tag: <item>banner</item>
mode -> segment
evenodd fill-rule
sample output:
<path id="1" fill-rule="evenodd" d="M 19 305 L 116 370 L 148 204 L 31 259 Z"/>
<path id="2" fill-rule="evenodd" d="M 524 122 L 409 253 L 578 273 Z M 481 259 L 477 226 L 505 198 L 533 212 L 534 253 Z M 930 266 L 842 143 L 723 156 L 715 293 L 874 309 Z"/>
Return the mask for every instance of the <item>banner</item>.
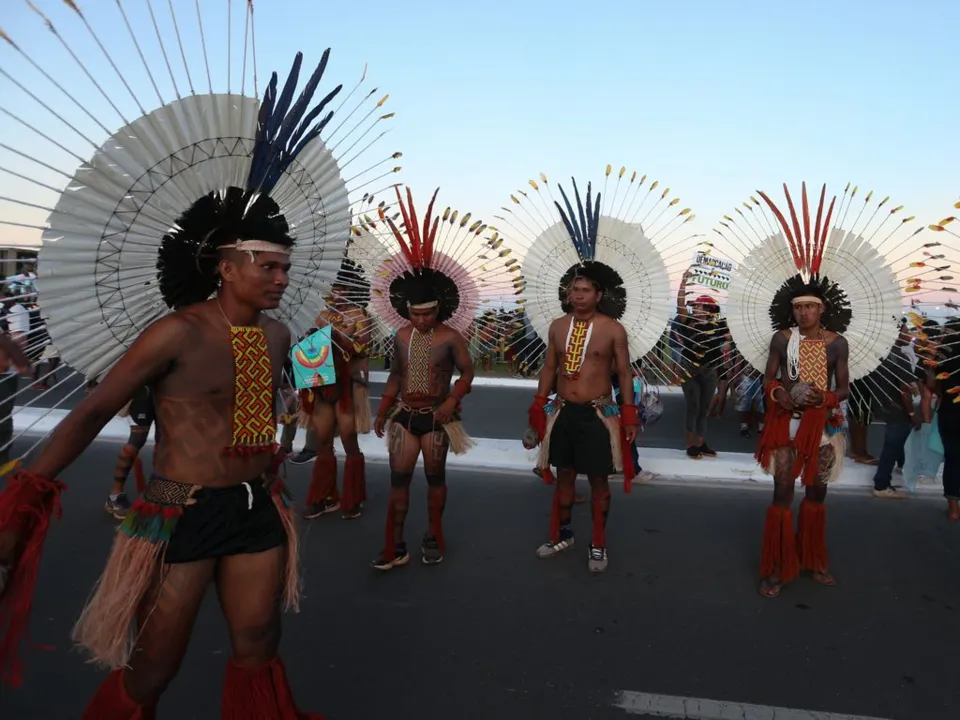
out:
<path id="1" fill-rule="evenodd" d="M 690 282 L 714 290 L 727 290 L 730 282 L 730 278 L 735 265 L 730 261 L 720 259 L 702 251 L 697 251 L 690 269 L 691 273 Z"/>
<path id="2" fill-rule="evenodd" d="M 336 380 L 332 354 L 333 350 L 330 326 L 326 326 L 307 336 L 293 347 L 290 354 L 294 381 L 296 389 L 309 389 L 321 386 L 334 384 Z"/>

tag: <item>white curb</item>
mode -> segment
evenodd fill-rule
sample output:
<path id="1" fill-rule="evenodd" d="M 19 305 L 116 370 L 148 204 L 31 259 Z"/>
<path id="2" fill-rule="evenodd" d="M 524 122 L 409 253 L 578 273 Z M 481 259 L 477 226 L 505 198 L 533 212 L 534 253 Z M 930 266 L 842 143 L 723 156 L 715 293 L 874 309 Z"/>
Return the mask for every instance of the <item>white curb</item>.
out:
<path id="1" fill-rule="evenodd" d="M 720 453 L 718 458 L 690 459 L 680 450 L 641 446 L 638 451 L 643 469 L 663 478 L 719 483 L 743 483 L 772 485 L 772 478 L 764 473 L 750 453 Z M 476 446 L 462 455 L 449 454 L 447 467 L 496 472 L 529 472 L 532 478 L 537 451 L 524 449 L 519 439 L 474 438 Z M 14 415 L 15 435 L 41 435 L 49 433 L 66 415 L 68 411 L 21 407 L 16 409 Z M 848 459 L 839 479 L 832 486 L 844 488 L 872 488 L 875 468 L 856 464 Z M 388 458 L 386 441 L 371 433 L 359 437 L 360 448 L 369 462 L 386 462 Z M 98 440 L 125 442 L 129 435 L 130 421 L 125 418 L 114 418 L 99 433 Z M 942 488 L 938 485 L 918 485 L 918 494 L 941 493 Z M 305 437 L 305 430 L 298 429 L 295 447 L 301 447 Z M 337 450 L 343 452 L 338 439 Z M 155 436 L 152 428 L 150 440 Z"/>

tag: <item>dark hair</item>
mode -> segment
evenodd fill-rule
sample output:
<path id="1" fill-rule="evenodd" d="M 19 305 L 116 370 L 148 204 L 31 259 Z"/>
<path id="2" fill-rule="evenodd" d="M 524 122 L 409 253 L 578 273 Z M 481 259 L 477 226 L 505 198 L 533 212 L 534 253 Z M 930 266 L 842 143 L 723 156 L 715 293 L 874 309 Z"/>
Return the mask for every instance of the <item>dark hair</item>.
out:
<path id="1" fill-rule="evenodd" d="M 806 281 L 798 274 L 783 283 L 775 295 L 769 309 L 770 318 L 776 330 L 786 330 L 795 325 L 793 310 L 793 299 L 802 296 L 811 296 L 819 298 L 823 304 L 822 324 L 827 330 L 841 334 L 846 331 L 852 318 L 852 311 L 849 300 L 841 288 L 825 276 L 814 276 L 810 281 Z"/>
<path id="2" fill-rule="evenodd" d="M 343 292 L 338 295 L 344 302 L 366 308 L 370 301 L 370 282 L 365 276 L 362 266 L 349 258 L 344 258 L 333 285 L 344 288 Z"/>
<path id="3" fill-rule="evenodd" d="M 254 195 L 237 187 L 231 187 L 223 191 L 214 191 L 198 199 L 177 219 L 175 228 L 163 237 L 158 253 L 157 276 L 161 294 L 168 307 L 178 309 L 205 300 L 219 287 L 218 251 L 222 246 L 245 240 L 260 240 L 291 248 L 296 240 L 289 234 L 289 227 L 276 202 L 266 194 Z"/>
<path id="4" fill-rule="evenodd" d="M 459 291 L 453 280 L 446 275 L 430 268 L 424 268 L 413 272 L 407 271 L 392 282 L 389 290 L 391 304 L 402 318 L 409 320 L 409 304 L 415 305 L 438 301 L 438 322 L 445 322 L 451 318 L 459 306 L 460 300 Z"/>
<path id="5" fill-rule="evenodd" d="M 619 273 L 606 264 L 594 261 L 585 261 L 570 267 L 561 278 L 558 290 L 558 295 L 563 313 L 568 313 L 572 311 L 572 306 L 569 302 L 568 296 L 574 282 L 578 279 L 589 281 L 602 296 L 597 306 L 598 311 L 618 321 L 624 314 L 626 307 L 626 292 L 623 286 L 623 280 Z"/>

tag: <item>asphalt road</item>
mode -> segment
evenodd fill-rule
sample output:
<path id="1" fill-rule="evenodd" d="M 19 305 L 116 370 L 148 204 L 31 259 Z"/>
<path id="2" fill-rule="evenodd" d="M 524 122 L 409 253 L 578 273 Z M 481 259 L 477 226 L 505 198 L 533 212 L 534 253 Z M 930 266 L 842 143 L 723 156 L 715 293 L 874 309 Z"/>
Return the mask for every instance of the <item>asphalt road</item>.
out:
<path id="1" fill-rule="evenodd" d="M 754 589 L 767 491 L 679 485 L 642 485 L 626 496 L 615 486 L 609 530 L 610 568 L 604 576 L 589 576 L 583 546 L 547 561 L 533 555 L 547 530 L 551 491 L 530 475 L 451 474 L 446 524 L 448 558 L 437 568 L 414 564 L 382 575 L 367 566 L 380 547 L 387 480 L 385 466 L 370 464 L 368 514 L 352 523 L 329 516 L 308 524 L 302 546 L 307 595 L 300 615 L 286 617 L 282 650 L 300 706 L 340 720 L 393 717 L 423 720 L 527 720 L 541 718 L 613 720 L 634 717 L 613 706 L 620 692 L 633 691 L 906 720 L 955 719 L 960 697 L 956 676 L 960 661 L 960 526 L 947 527 L 940 502 L 917 499 L 894 503 L 841 492 L 830 498 L 831 555 L 839 586 L 826 589 L 802 578 L 777 600 L 762 599 Z M 62 478 L 71 486 L 64 498 L 64 517 L 51 534 L 44 553 L 32 623 L 33 641 L 56 649 L 29 652 L 25 687 L 0 690 L 0 719 L 76 718 L 104 675 L 69 647 L 69 631 L 104 562 L 115 523 L 100 509 L 118 445 L 95 444 Z M 217 718 L 224 665 L 230 649 L 213 592 L 204 605 L 184 665 L 161 705 L 161 717 Z M 426 524 L 423 480 L 417 478 L 407 536 L 413 546 Z M 290 467 L 290 486 L 302 498 L 311 468 Z M 588 508 L 575 508 L 575 527 L 584 545 L 589 537 Z"/>
<path id="2" fill-rule="evenodd" d="M 464 422 L 468 433 L 477 438 L 504 438 L 520 440 L 527 426 L 527 410 L 535 393 L 528 389 L 516 388 L 478 387 L 464 399 Z M 660 420 L 647 428 L 640 441 L 642 446 L 685 450 L 684 417 L 685 407 L 682 395 L 661 395 L 665 411 Z M 728 401 L 725 419 L 708 420 L 707 441 L 716 451 L 753 453 L 757 437 L 746 439 L 739 436 L 739 419 L 732 402 Z M 35 400 L 35 406 L 73 408 L 83 396 L 82 379 L 78 376 L 69 379 L 42 396 L 23 382 L 24 387 L 15 404 L 22 405 Z M 883 426 L 875 425 L 870 428 L 869 447 L 878 456 L 882 446 Z M 375 413 L 384 385 L 375 382 L 370 388 L 372 412 Z M 70 372 L 65 372 L 60 376 L 66 378 Z"/>

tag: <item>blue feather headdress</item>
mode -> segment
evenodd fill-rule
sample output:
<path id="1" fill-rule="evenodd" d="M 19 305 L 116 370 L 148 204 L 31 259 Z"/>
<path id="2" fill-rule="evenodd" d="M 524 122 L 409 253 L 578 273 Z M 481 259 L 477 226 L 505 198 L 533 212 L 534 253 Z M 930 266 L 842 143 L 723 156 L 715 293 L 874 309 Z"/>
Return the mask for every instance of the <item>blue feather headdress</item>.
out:
<path id="1" fill-rule="evenodd" d="M 229 248 L 250 252 L 290 252 L 295 241 L 278 204 L 270 195 L 297 157 L 327 126 L 335 113 L 331 110 L 317 120 L 343 87 L 339 84 L 311 109 L 311 104 L 328 62 L 331 49 L 327 49 L 298 98 L 293 102 L 303 60 L 302 52 L 297 54 L 282 90 L 278 95 L 278 74 L 273 72 L 260 107 L 248 174 L 244 187 L 228 187 L 200 197 L 178 217 L 175 228 L 164 236 L 159 250 L 157 264 L 159 287 L 168 307 L 177 308 L 205 300 L 216 290 L 219 282 L 217 271 L 218 251 Z"/>
<path id="2" fill-rule="evenodd" d="M 592 282 L 603 294 L 597 310 L 615 319 L 622 317 L 626 307 L 626 296 L 621 275 L 613 268 L 596 260 L 596 255 L 601 203 L 601 196 L 599 192 L 593 198 L 591 182 L 587 184 L 586 203 L 582 199 L 575 179 L 571 177 L 576 208 L 572 204 L 562 185 L 558 186 L 564 205 L 554 201 L 568 235 L 581 261 L 568 269 L 561 279 L 558 295 L 563 313 L 571 312 L 568 297 L 570 287 L 577 278 L 583 278 Z"/>

